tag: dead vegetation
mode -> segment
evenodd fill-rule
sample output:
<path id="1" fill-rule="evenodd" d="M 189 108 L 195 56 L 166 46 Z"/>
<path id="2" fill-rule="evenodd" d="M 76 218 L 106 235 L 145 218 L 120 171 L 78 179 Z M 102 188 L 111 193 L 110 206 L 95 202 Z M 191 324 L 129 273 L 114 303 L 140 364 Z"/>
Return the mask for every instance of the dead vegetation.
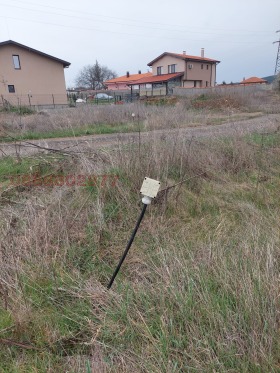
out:
<path id="1" fill-rule="evenodd" d="M 0 369 L 4 372 L 145 372 L 276 372 L 279 366 L 279 235 L 279 151 L 280 141 L 279 132 L 245 137 L 241 135 L 221 140 L 184 140 L 180 133 L 171 139 L 150 137 L 149 141 L 129 144 L 110 151 L 101 150 L 88 156 L 82 154 L 41 156 L 18 160 L 2 158 L 0 162 L 0 175 L 2 183 L 0 221 L 1 245 L 0 256 Z M 107 283 L 128 239 L 140 209 L 139 189 L 145 175 L 161 180 L 163 190 L 148 211 L 126 262 L 111 291 L 106 290 Z M 117 182 L 113 185 L 109 177 L 104 184 L 97 176 L 84 186 L 72 185 L 22 184 L 10 189 L 9 178 L 13 174 L 36 175 L 47 181 L 46 175 L 117 175 Z"/>
<path id="2" fill-rule="evenodd" d="M 279 95 L 271 91 L 264 91 L 248 95 L 200 95 L 199 97 L 187 99 L 183 98 L 167 97 L 157 98 L 126 105 L 84 105 L 79 107 L 44 111 L 29 115 L 19 115 L 16 111 L 9 113 L 0 111 L 0 139 L 7 141 L 10 135 L 17 138 L 28 139 L 50 137 L 59 137 L 78 136 L 97 133 L 127 132 L 131 131 L 159 129 L 211 125 L 245 119 L 250 115 L 254 116 L 279 112 Z"/>

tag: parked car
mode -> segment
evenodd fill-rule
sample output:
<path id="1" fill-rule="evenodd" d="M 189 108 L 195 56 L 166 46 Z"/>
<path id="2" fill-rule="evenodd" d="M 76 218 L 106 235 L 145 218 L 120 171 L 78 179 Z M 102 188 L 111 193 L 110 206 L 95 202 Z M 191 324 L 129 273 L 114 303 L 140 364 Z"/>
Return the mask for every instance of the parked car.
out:
<path id="1" fill-rule="evenodd" d="M 107 94 L 103 93 L 98 93 L 93 97 L 96 99 L 105 99 L 109 100 L 113 99 L 113 96 L 111 96 Z"/>

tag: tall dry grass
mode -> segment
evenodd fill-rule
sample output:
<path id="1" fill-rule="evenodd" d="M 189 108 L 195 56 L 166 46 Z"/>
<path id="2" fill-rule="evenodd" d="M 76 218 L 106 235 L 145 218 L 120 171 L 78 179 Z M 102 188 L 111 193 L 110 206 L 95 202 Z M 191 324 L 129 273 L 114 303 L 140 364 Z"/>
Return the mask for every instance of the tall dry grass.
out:
<path id="1" fill-rule="evenodd" d="M 15 112 L 7 113 L 0 112 L 0 136 L 2 137 L 8 134 L 18 137 L 28 135 L 47 135 L 51 136 L 52 132 L 65 131 L 65 136 L 70 136 L 72 131 L 77 133 L 78 129 L 85 130 L 93 128 L 100 128 L 101 132 L 103 127 L 129 126 L 129 130 L 138 130 L 140 125 L 141 130 L 153 130 L 167 128 L 173 128 L 193 126 L 201 126 L 241 120 L 251 115 L 255 115 L 263 113 L 279 113 L 279 97 L 276 93 L 268 91 L 261 91 L 247 95 L 237 94 L 211 95 L 187 98 L 178 98 L 170 105 L 162 104 L 160 99 L 153 106 L 141 101 L 132 104 L 118 105 L 85 105 L 72 108 L 46 110 L 32 115 L 19 115 Z M 135 114 L 134 120 L 131 113 Z"/>
<path id="2" fill-rule="evenodd" d="M 0 370 L 18 372 L 202 372 L 277 372 L 279 368 L 279 146 L 279 134 L 257 135 L 249 138 L 239 135 L 231 139 L 205 140 L 185 139 L 179 133 L 168 137 L 149 137 L 148 141 L 122 145 L 111 151 L 100 151 L 98 158 L 82 156 L 52 159 L 52 168 L 61 174 L 118 175 L 118 181 L 114 187 L 111 183 L 66 187 L 19 187 L 2 196 L 0 218 L 1 243 L 0 260 Z M 149 208 L 129 255 L 111 291 L 106 291 L 106 286 L 129 237 L 140 211 L 139 189 L 145 176 L 160 179 L 163 190 Z"/>

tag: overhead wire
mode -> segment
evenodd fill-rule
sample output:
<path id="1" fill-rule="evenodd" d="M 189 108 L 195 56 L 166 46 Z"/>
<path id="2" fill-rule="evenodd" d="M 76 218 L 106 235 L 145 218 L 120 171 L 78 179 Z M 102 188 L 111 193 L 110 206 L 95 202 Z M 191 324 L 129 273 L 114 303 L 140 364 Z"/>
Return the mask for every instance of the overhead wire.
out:
<path id="1" fill-rule="evenodd" d="M 0 18 L 10 19 L 17 20 L 30 23 L 36 23 L 56 26 L 59 27 L 84 30 L 92 31 L 96 31 L 104 33 L 114 34 L 125 35 L 133 37 L 147 37 L 151 40 L 151 35 L 140 34 L 136 34 L 131 32 L 127 32 L 112 30 L 95 28 L 75 25 L 67 25 L 60 23 L 48 22 L 40 20 L 29 19 L 17 17 L 13 17 L 4 15 L 0 15 Z M 165 39 L 169 39 L 194 41 L 205 42 L 206 39 L 193 39 L 193 37 L 186 38 L 188 37 L 184 36 L 185 37 L 175 36 L 173 37 L 169 35 L 153 35 L 153 37 L 159 39 L 157 38 L 162 37 Z M 249 44 L 256 43 L 259 45 L 266 43 L 265 41 L 261 42 L 258 38 L 258 40 L 242 41 L 238 40 L 238 41 L 231 40 L 231 43 L 244 44 Z M 211 39 L 211 42 L 216 43 L 228 43 L 228 40 L 219 40 Z"/>
<path id="2" fill-rule="evenodd" d="M 61 10 L 69 12 L 75 13 L 75 15 L 80 14 L 91 15 L 99 17 L 114 19 L 116 19 L 140 23 L 141 25 L 146 24 L 153 24 L 166 26 L 171 27 L 185 27 L 185 25 L 180 25 L 176 24 L 176 25 L 169 24 L 158 22 L 143 20 L 143 18 L 139 19 L 126 18 L 113 16 L 103 15 L 94 13 L 87 11 L 83 11 L 75 9 L 76 10 L 72 10 L 68 8 L 64 8 L 51 6 L 49 5 L 36 3 L 24 0 L 24 3 L 27 4 L 38 6 L 46 8 Z M 240 27 L 237 28 L 239 29 L 227 29 L 227 31 L 230 31 L 234 32 L 239 31 L 253 33 L 264 33 L 271 34 L 271 30 L 264 31 L 256 30 L 248 30 L 240 29 Z M 220 31 L 225 31 L 225 29 L 221 28 L 206 27 L 208 29 Z M 9 0 L 9 2 L 17 2 L 21 4 L 22 4 L 22 1 L 18 0 Z M 198 27 L 192 26 L 192 28 L 196 28 L 200 29 L 202 27 Z M 178 30 L 181 31 L 183 30 Z"/>
<path id="3" fill-rule="evenodd" d="M 25 3 L 29 4 L 43 7 L 48 8 L 70 12 L 75 12 L 75 15 L 65 14 L 61 13 L 53 12 L 37 9 L 32 9 L 15 5 L 4 3 L 0 3 L 1 6 L 10 7 L 43 14 L 50 14 L 65 17 L 78 19 L 82 19 L 92 21 L 93 19 L 88 17 L 89 14 L 94 17 L 104 17 L 106 18 L 123 20 L 127 22 L 140 22 L 140 24 L 122 23 L 112 21 L 97 19 L 93 20 L 96 22 L 103 23 L 109 24 L 107 23 L 115 24 L 123 26 L 143 28 L 143 23 L 150 24 L 156 24 L 163 25 L 169 27 L 178 27 L 178 25 L 171 25 L 159 23 L 143 21 L 144 20 L 137 20 L 101 15 L 88 12 L 84 12 L 68 9 L 50 6 L 46 5 L 36 4 L 31 2 L 25 1 Z M 145 28 L 147 28 L 155 30 L 177 32 L 186 32 L 194 34 L 205 34 L 206 32 L 194 31 L 192 26 L 192 30 L 181 29 L 177 29 L 157 28 L 149 26 Z M 236 34 L 237 30 L 232 30 L 235 34 L 233 35 L 227 33 L 227 37 L 244 36 L 244 34 Z M 210 32 L 208 26 L 207 31 L 207 35 L 221 35 L 220 33 Z M 254 35 L 254 37 L 256 32 L 251 30 L 249 31 L 245 31 L 246 33 L 248 32 L 247 36 Z M 77 13 L 84 14 L 88 16 L 86 17 L 77 16 Z M 270 31 L 261 31 L 262 34 L 270 34 Z M 22 2 L 15 0 L 9 0 L 14 2 L 18 2 L 22 5 Z M 224 31 L 226 30 L 220 29 Z"/>

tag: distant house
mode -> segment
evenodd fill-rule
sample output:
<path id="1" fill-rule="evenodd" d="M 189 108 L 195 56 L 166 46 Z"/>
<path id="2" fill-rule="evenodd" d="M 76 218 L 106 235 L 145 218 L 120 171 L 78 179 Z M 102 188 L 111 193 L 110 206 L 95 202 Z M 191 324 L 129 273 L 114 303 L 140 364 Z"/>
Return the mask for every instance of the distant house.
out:
<path id="1" fill-rule="evenodd" d="M 46 105 L 55 103 L 63 105 L 67 103 L 66 85 L 65 84 L 64 69 L 70 66 L 69 62 L 60 59 L 11 40 L 0 42 L 0 105 L 4 103 L 4 100 L 13 104 L 18 102 L 22 105 Z"/>
<path id="2" fill-rule="evenodd" d="M 268 83 L 267 80 L 261 78 L 256 77 L 252 77 L 245 79 L 245 78 L 238 84 L 244 85 L 261 84 L 266 84 Z"/>
<path id="3" fill-rule="evenodd" d="M 209 87 L 215 86 L 216 78 L 216 66 L 220 61 L 214 59 L 206 58 L 204 55 L 204 48 L 202 48 L 200 56 L 187 55 L 185 51 L 181 54 L 165 52 L 147 64 L 152 68 L 152 76 L 140 79 L 132 83 L 131 86 L 142 84 L 150 84 L 153 90 L 161 87 L 166 90 L 166 94 L 174 87 L 196 88 Z"/>
<path id="4" fill-rule="evenodd" d="M 149 71 L 148 73 L 144 73 L 142 74 L 140 70 L 137 74 L 130 74 L 129 72 L 124 76 L 119 77 L 108 80 L 103 83 L 107 86 L 108 90 L 125 90 L 130 89 L 130 85 L 142 78 L 147 78 L 153 75 Z"/>

